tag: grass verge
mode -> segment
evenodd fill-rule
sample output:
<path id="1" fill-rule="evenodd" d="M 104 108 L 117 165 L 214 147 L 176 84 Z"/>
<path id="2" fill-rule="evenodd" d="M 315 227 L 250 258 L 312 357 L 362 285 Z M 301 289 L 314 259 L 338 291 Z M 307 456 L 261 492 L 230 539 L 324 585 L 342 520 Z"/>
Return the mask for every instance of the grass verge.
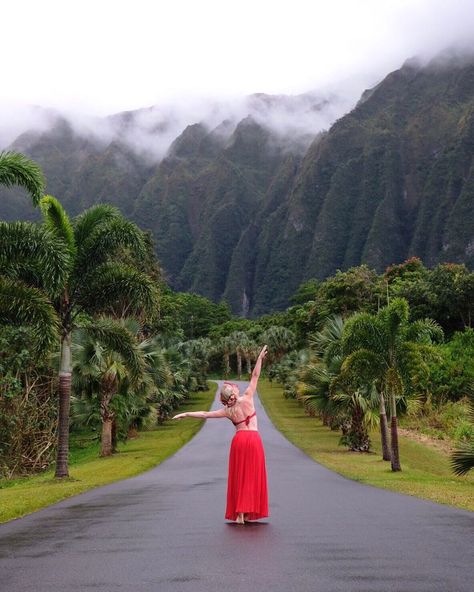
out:
<path id="1" fill-rule="evenodd" d="M 402 472 L 393 474 L 389 463 L 381 460 L 379 432 L 372 433 L 373 453 L 366 454 L 350 452 L 338 444 L 340 435 L 326 427 L 317 419 L 305 415 L 304 409 L 298 401 L 284 398 L 282 388 L 260 379 L 258 389 L 259 395 L 267 413 L 276 427 L 294 444 L 318 462 L 344 476 L 360 482 L 468 510 L 474 511 L 474 474 L 463 477 L 457 477 L 452 474 L 449 463 L 449 456 L 445 453 L 404 437 L 400 436 L 400 453 Z"/>
<path id="2" fill-rule="evenodd" d="M 168 421 L 153 430 L 139 433 L 139 437 L 119 446 L 119 453 L 107 458 L 98 458 L 99 445 L 95 444 L 83 449 L 72 452 L 70 462 L 70 478 L 62 480 L 54 480 L 54 472 L 50 470 L 40 475 L 12 480 L 0 480 L 0 523 L 15 519 L 74 495 L 99 486 L 134 476 L 156 466 L 174 453 L 193 437 L 204 423 L 200 419 L 187 419 L 183 421 Z M 215 392 L 215 385 L 211 383 L 210 390 L 203 392 L 195 393 L 175 412 L 207 410 L 211 407 Z"/>

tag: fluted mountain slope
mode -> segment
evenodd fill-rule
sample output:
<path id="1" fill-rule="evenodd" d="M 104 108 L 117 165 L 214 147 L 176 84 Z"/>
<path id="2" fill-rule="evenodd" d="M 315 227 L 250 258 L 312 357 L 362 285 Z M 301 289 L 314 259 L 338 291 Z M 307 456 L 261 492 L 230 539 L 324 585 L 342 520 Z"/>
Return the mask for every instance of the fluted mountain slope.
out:
<path id="1" fill-rule="evenodd" d="M 174 140 L 164 159 L 143 158 L 127 141 L 141 115 L 130 113 L 115 116 L 124 133 L 106 141 L 76 131 L 61 118 L 48 132 L 23 134 L 12 146 L 34 157 L 43 167 L 48 179 L 48 191 L 60 198 L 72 214 L 102 200 L 114 203 L 155 236 L 157 253 L 172 284 L 178 289 L 195 291 L 216 300 L 225 297 L 237 314 L 254 315 L 285 307 L 299 284 L 310 277 L 324 278 L 338 270 L 365 262 L 380 271 L 388 265 L 417 254 L 429 266 L 441 261 L 463 262 L 474 268 L 474 58 L 444 54 L 424 67 L 411 60 L 364 94 L 357 105 L 323 133 L 313 134 L 310 146 L 304 130 L 292 128 L 294 137 L 268 125 L 260 113 L 283 102 L 285 109 L 295 108 L 288 98 L 255 96 L 259 108 L 239 121 L 224 120 L 218 127 L 202 123 L 190 125 Z M 35 216 L 33 210 L 17 192 L 1 192 L 0 216 L 9 219 Z M 306 117 L 319 116 L 326 105 L 305 99 Z M 170 132 L 163 122 L 151 129 L 151 136 Z"/>

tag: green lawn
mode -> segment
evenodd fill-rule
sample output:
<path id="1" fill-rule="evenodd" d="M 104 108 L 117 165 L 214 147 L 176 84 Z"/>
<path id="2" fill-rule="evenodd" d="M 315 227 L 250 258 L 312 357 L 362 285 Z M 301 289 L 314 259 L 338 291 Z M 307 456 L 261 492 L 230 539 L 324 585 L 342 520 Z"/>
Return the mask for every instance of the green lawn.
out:
<path id="1" fill-rule="evenodd" d="M 119 452 L 110 458 L 98 458 L 99 444 L 94 444 L 85 449 L 72 450 L 70 464 L 70 478 L 63 480 L 55 480 L 53 471 L 49 471 L 37 476 L 13 480 L 0 480 L 0 523 L 22 516 L 66 498 L 98 486 L 134 476 L 157 465 L 174 453 L 194 436 L 203 424 L 201 419 L 187 419 L 179 421 L 169 421 L 153 430 L 139 433 L 139 437 L 119 446 Z M 215 393 L 215 385 L 211 384 L 209 391 L 193 394 L 177 412 L 210 409 Z"/>
<path id="2" fill-rule="evenodd" d="M 474 474 L 463 477 L 456 477 L 451 473 L 448 454 L 400 436 L 400 452 L 402 473 L 391 473 L 390 464 L 381 460 L 378 431 L 372 435 L 374 453 L 367 454 L 350 452 L 338 444 L 340 434 L 322 425 L 319 420 L 307 416 L 299 402 L 284 398 L 282 388 L 271 384 L 266 380 L 260 380 L 258 391 L 264 407 L 275 426 L 293 443 L 315 460 L 342 475 L 360 482 L 423 498 L 469 510 L 474 511 Z"/>

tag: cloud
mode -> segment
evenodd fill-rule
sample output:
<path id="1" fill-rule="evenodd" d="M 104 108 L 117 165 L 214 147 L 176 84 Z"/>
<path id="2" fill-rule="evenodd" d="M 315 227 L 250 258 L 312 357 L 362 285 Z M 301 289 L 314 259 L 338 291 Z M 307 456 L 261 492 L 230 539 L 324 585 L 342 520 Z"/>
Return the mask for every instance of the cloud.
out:
<path id="1" fill-rule="evenodd" d="M 27 0 L 21 5 L 9 4 L 3 18 L 10 23 L 0 40 L 3 56 L 15 49 L 14 59 L 5 60 L 3 71 L 5 101 L 0 104 L 0 147 L 6 147 L 18 134 L 28 129 L 46 130 L 59 114 L 71 122 L 76 132 L 106 144 L 117 139 L 155 160 L 163 157 L 172 141 L 191 123 L 202 122 L 211 129 L 227 119 L 231 122 L 227 129 L 249 114 L 283 139 L 312 137 L 354 107 L 361 93 L 416 54 L 425 62 L 447 47 L 458 46 L 470 50 L 474 48 L 474 2 L 470 0 L 348 0 L 294 0 L 291 4 L 278 0 L 228 2 L 230 15 L 211 0 L 152 3 L 136 0 L 133 8 L 120 0 L 84 1 L 81 10 L 71 13 L 68 3 L 50 0 L 39 3 Z M 15 22 L 21 22 L 23 43 L 19 44 Z M 28 102 L 45 105 L 47 109 L 27 107 Z M 19 14 L 27 8 L 30 18 L 25 22 Z M 71 30 L 70 21 L 74 16 L 77 27 Z M 114 27 L 110 27 L 111 10 L 114 15 Z M 133 109 L 117 115 L 109 114 L 126 109 Z M 40 40 L 36 31 L 45 29 Z"/>

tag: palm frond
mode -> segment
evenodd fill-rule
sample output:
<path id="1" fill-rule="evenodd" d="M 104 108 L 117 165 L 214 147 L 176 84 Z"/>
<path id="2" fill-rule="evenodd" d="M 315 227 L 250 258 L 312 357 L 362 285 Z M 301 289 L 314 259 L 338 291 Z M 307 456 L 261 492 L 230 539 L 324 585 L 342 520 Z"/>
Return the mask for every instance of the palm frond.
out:
<path id="1" fill-rule="evenodd" d="M 409 305 L 406 299 L 402 298 L 394 298 L 389 304 L 378 312 L 377 317 L 381 319 L 386 330 L 390 337 L 392 342 L 399 331 L 399 329 L 409 320 Z"/>
<path id="2" fill-rule="evenodd" d="M 349 379 L 352 377 L 358 377 L 363 381 L 367 383 L 371 383 L 379 377 L 384 364 L 383 358 L 373 351 L 361 348 L 348 355 L 344 360 L 341 367 L 341 373 L 344 378 Z"/>
<path id="3" fill-rule="evenodd" d="M 0 184 L 7 187 L 11 187 L 16 185 L 24 188 L 30 195 L 35 206 L 38 205 L 40 199 L 44 193 L 45 187 L 45 179 L 42 171 L 38 164 L 33 161 L 22 154 L 9 151 L 0 153 Z"/>
<path id="4" fill-rule="evenodd" d="M 78 216 L 74 218 L 73 223 L 76 245 L 82 244 L 88 239 L 90 235 L 98 226 L 109 222 L 122 216 L 118 208 L 112 206 L 107 204 L 99 204 L 87 209 Z"/>
<path id="5" fill-rule="evenodd" d="M 440 325 L 432 319 L 428 318 L 427 319 L 419 320 L 413 322 L 408 325 L 405 335 L 405 338 L 409 341 L 422 344 L 441 343 L 444 338 L 444 332 Z"/>
<path id="6" fill-rule="evenodd" d="M 98 265 L 122 254 L 125 248 L 134 259 L 140 262 L 144 261 L 148 254 L 148 248 L 143 232 L 133 223 L 122 217 L 116 217 L 104 222 L 96 225 L 87 238 L 78 245 L 77 272 L 80 274 L 89 269 L 94 265 Z"/>
<path id="7" fill-rule="evenodd" d="M 342 348 L 345 356 L 359 349 L 364 349 L 372 351 L 375 353 L 383 353 L 386 349 L 383 333 L 380 323 L 377 317 L 368 313 L 362 312 L 354 315 L 345 322 L 342 339 Z"/>
<path id="8" fill-rule="evenodd" d="M 103 317 L 94 320 L 87 324 L 83 325 L 82 329 L 91 341 L 97 341 L 100 345 L 108 350 L 117 354 L 122 358 L 123 362 L 130 371 L 133 380 L 138 380 L 144 372 L 145 366 L 145 360 L 143 353 L 140 349 L 134 336 L 124 327 L 122 323 L 110 318 Z"/>
<path id="9" fill-rule="evenodd" d="M 154 281 L 147 275 L 133 268 L 114 262 L 108 262 L 99 266 L 91 273 L 82 278 L 79 294 L 77 300 L 79 305 L 91 313 L 113 314 L 117 316 L 126 316 L 143 315 L 152 316 L 158 309 L 159 296 L 158 289 Z"/>
<path id="10" fill-rule="evenodd" d="M 57 238 L 52 232 L 45 228 L 28 222 L 0 222 L 0 272 L 9 277 L 21 279 L 27 282 L 31 280 L 34 285 L 44 289 L 52 296 L 58 295 L 67 280 L 71 266 L 71 259 L 63 241 Z"/>
<path id="11" fill-rule="evenodd" d="M 470 470 L 474 468 L 474 443 L 470 442 L 460 446 L 459 448 L 452 453 L 451 458 L 451 464 L 454 474 L 461 476 L 467 474 Z"/>
<path id="12" fill-rule="evenodd" d="M 72 256 L 76 253 L 76 246 L 73 227 L 69 218 L 59 200 L 50 195 L 46 195 L 41 199 L 39 204 L 43 215 L 45 225 L 54 235 L 63 240 Z"/>
<path id="13" fill-rule="evenodd" d="M 326 319 L 323 329 L 311 335 L 309 342 L 310 347 L 321 357 L 326 354 L 326 357 L 331 357 L 339 353 L 344 326 L 344 321 L 341 316 L 337 315 Z"/>
<path id="14" fill-rule="evenodd" d="M 59 341 L 59 321 L 54 309 L 46 295 L 38 289 L 27 285 L 20 281 L 0 276 L 0 324 L 12 324 L 18 326 L 30 326 L 36 339 L 35 350 L 49 352 Z"/>

